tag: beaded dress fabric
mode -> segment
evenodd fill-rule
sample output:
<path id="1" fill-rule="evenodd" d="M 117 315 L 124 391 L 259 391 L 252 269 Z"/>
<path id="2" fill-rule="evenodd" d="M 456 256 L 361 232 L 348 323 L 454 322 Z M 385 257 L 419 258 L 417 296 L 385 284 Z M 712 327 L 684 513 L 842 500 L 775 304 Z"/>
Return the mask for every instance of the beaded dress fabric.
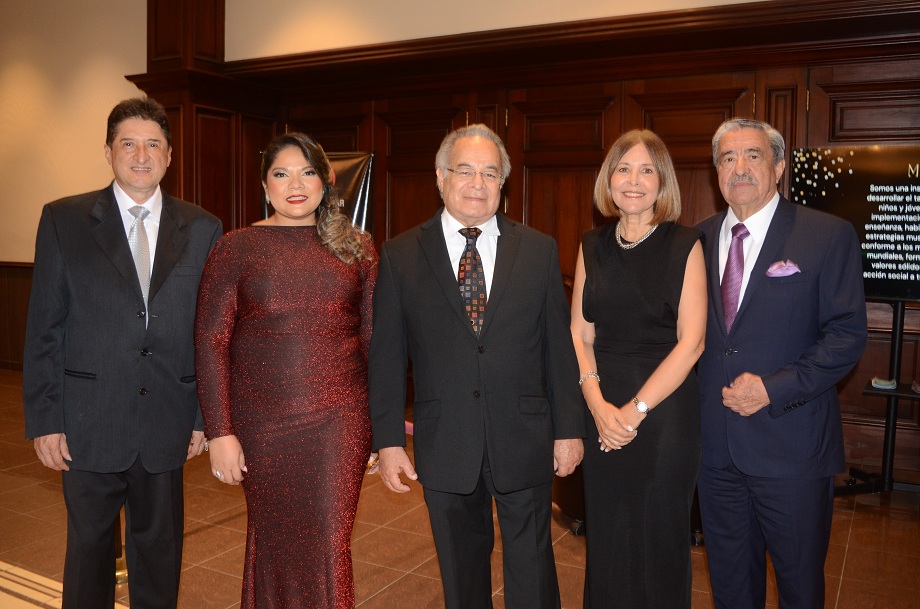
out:
<path id="1" fill-rule="evenodd" d="M 597 441 L 598 433 L 592 414 L 586 409 L 587 431 L 583 464 L 587 550 L 585 608 L 664 609 L 691 609 L 690 515 L 692 499 L 701 458 L 700 409 L 695 372 L 691 372 L 679 388 L 647 414 L 635 439 L 620 450 L 600 452 Z M 689 252 L 700 237 L 699 231 L 666 222 L 633 249 L 624 249 L 617 244 L 614 225 L 607 225 L 584 234 L 583 245 L 586 279 L 583 295 L 584 319 L 595 324 L 594 350 L 603 398 L 617 406 L 628 404 L 677 342 L 677 316 Z"/>
<path id="2" fill-rule="evenodd" d="M 248 471 L 242 481 L 249 513 L 241 609 L 306 609 L 355 607 L 350 541 L 362 480 L 371 445 L 367 395 L 367 352 L 371 334 L 372 298 L 376 274 L 376 257 L 346 265 L 318 241 L 315 227 L 254 226 L 227 233 L 216 246 L 202 275 L 196 323 L 196 360 L 199 394 L 208 439 L 235 433 L 242 446 Z M 373 253 L 372 243 L 367 238 L 366 249 Z"/>

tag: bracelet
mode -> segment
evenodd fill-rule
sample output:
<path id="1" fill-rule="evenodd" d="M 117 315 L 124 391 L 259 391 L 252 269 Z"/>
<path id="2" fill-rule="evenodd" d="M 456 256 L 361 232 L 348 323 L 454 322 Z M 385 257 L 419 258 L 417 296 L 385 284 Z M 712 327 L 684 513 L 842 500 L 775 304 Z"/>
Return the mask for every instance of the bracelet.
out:
<path id="1" fill-rule="evenodd" d="M 578 382 L 579 386 L 582 386 L 585 380 L 592 378 L 596 379 L 599 384 L 600 382 L 600 378 L 597 372 L 593 371 L 590 371 L 583 374 L 580 378 Z"/>

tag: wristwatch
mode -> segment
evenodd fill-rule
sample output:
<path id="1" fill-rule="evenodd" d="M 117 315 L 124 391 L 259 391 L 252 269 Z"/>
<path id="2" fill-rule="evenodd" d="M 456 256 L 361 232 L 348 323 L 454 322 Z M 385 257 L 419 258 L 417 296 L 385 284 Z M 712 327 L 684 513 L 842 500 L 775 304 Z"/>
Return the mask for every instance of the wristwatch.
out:
<path id="1" fill-rule="evenodd" d="M 632 400 L 636 407 L 638 411 L 643 414 L 648 414 L 650 409 L 648 405 L 644 401 L 640 401 L 637 397 L 633 397 Z"/>

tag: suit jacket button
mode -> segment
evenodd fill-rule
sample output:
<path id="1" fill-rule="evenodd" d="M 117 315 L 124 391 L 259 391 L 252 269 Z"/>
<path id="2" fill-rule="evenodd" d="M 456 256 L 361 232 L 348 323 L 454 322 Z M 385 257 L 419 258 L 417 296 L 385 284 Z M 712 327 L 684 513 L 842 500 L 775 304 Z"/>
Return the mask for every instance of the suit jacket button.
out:
<path id="1" fill-rule="evenodd" d="M 145 357 L 152 354 L 152 353 L 148 348 L 144 348 L 140 351 L 140 355 Z"/>
<path id="2" fill-rule="evenodd" d="M 140 310 L 136 314 L 138 318 L 144 318 L 146 314 L 144 310 Z"/>
<path id="3" fill-rule="evenodd" d="M 484 346 L 480 345 L 478 347 L 478 351 L 480 354 L 485 352 Z"/>
<path id="4" fill-rule="evenodd" d="M 731 356 L 733 352 L 734 351 L 730 348 L 726 348 L 724 353 L 726 357 L 727 356 Z"/>
<path id="5" fill-rule="evenodd" d="M 143 396 L 148 394 L 150 392 L 145 388 L 141 388 L 139 391 L 139 395 Z"/>
<path id="6" fill-rule="evenodd" d="M 473 393 L 473 397 L 475 398 L 479 398 L 480 396 L 481 395 L 479 390 L 474 390 Z"/>

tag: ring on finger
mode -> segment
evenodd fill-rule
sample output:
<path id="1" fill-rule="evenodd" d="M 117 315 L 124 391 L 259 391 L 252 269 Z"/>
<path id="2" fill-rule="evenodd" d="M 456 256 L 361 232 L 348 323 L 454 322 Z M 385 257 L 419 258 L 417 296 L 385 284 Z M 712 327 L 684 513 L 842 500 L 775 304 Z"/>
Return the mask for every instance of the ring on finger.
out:
<path id="1" fill-rule="evenodd" d="M 216 471 L 215 470 L 214 475 L 217 479 L 222 479 L 222 475 L 220 471 Z"/>

